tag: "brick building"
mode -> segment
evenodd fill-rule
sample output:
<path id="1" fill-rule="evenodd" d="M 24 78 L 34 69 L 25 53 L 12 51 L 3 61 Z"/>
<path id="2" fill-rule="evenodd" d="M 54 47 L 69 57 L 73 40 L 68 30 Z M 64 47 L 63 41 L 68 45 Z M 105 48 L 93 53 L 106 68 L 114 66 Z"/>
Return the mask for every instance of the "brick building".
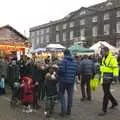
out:
<path id="1" fill-rule="evenodd" d="M 59 20 L 55 21 L 52 21 L 46 24 L 45 24 L 31 28 L 30 29 L 30 36 L 33 47 L 33 49 L 40 47 L 45 47 L 47 44 L 52 43 L 59 43 L 67 47 L 71 46 L 73 43 L 78 42 L 84 42 L 86 46 L 89 46 L 98 41 L 106 41 L 111 44 L 118 47 L 120 44 L 120 0 L 107 0 L 107 1 L 88 7 L 81 7 L 81 8 L 77 10 L 72 12 L 63 18 Z"/>

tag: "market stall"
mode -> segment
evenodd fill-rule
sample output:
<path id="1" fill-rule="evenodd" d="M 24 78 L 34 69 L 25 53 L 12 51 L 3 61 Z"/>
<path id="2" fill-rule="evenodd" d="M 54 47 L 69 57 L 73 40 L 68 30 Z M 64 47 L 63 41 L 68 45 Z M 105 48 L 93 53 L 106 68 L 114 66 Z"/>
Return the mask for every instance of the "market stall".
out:
<path id="1" fill-rule="evenodd" d="M 74 54 L 82 55 L 89 54 L 93 54 L 94 52 L 95 51 L 88 48 L 83 47 L 77 44 L 73 44 L 75 45 L 72 45 L 69 49 L 73 55 Z"/>
<path id="2" fill-rule="evenodd" d="M 46 52 L 46 48 L 38 48 L 30 51 L 32 52 L 30 53 L 37 53 L 42 52 Z"/>
<path id="3" fill-rule="evenodd" d="M 3 56 L 4 57 L 12 55 L 13 53 L 20 56 L 20 55 L 25 53 L 25 50 L 28 46 L 29 48 L 29 46 L 28 42 L 29 43 L 27 38 L 24 36 L 14 28 L 9 25 L 4 25 L 6 26 L 0 27 L 0 56 Z"/>
<path id="4" fill-rule="evenodd" d="M 52 58 L 54 57 L 55 58 L 59 58 L 63 57 L 63 52 L 65 48 L 65 47 L 59 44 L 50 44 L 45 47 L 47 48 L 39 48 L 32 50 L 31 48 L 31 53 L 33 54 L 35 61 L 40 61 L 45 60 L 49 55 L 51 59 Z"/>
<path id="5" fill-rule="evenodd" d="M 50 51 L 62 51 L 66 48 L 62 45 L 60 44 L 48 44 L 46 47 L 47 50 Z"/>
<path id="6" fill-rule="evenodd" d="M 2 44 L 4 43 L 0 44 L 0 56 L 7 56 L 12 54 L 12 52 L 17 52 L 15 53 L 20 52 L 18 53 L 23 54 L 25 51 L 25 46 L 24 45 L 19 43 L 18 45 L 18 43 L 13 45 L 11 44 L 6 44 L 8 43 L 4 44 Z"/>
<path id="7" fill-rule="evenodd" d="M 95 51 L 96 54 L 100 54 L 101 48 L 102 46 L 106 46 L 107 47 L 113 52 L 117 52 L 119 50 L 105 41 L 100 41 L 96 43 L 90 47 L 90 49 Z"/>

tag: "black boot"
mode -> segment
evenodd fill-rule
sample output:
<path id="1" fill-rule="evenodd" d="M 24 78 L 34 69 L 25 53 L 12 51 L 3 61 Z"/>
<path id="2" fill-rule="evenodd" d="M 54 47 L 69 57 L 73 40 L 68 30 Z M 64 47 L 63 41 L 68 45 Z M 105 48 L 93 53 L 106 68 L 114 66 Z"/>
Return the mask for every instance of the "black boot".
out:
<path id="1" fill-rule="evenodd" d="M 112 109 L 114 109 L 117 105 L 118 107 L 118 103 L 114 103 L 116 104 L 111 104 L 113 105 L 109 108 Z"/>
<path id="2" fill-rule="evenodd" d="M 108 113 L 106 111 L 102 111 L 102 112 L 97 115 L 99 116 L 104 116 Z"/>

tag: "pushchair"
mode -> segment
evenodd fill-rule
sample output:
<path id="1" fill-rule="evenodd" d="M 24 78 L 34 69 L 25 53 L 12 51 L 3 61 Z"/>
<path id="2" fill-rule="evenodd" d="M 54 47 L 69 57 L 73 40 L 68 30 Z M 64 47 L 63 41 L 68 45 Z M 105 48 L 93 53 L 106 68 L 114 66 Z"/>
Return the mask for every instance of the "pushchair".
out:
<path id="1" fill-rule="evenodd" d="M 24 110 L 22 111 L 27 112 L 32 112 L 31 105 L 35 104 L 34 103 L 34 86 L 32 78 L 28 76 L 24 76 L 26 77 L 22 77 L 21 82 L 21 89 L 20 87 L 21 91 L 20 89 L 21 95 L 21 102 L 24 106 Z"/>

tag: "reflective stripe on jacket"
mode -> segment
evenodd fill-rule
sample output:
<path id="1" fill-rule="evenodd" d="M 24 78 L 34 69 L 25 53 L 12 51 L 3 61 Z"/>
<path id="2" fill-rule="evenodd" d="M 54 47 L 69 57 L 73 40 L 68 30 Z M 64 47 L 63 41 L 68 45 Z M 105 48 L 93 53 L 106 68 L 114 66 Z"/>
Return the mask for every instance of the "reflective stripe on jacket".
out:
<path id="1" fill-rule="evenodd" d="M 118 76 L 119 75 L 119 71 L 117 59 L 116 60 L 115 55 L 114 57 L 110 51 L 106 59 L 104 56 L 102 60 L 102 65 L 100 67 L 101 75 L 103 76 L 104 73 L 112 73 L 114 77 L 115 76 Z"/>

